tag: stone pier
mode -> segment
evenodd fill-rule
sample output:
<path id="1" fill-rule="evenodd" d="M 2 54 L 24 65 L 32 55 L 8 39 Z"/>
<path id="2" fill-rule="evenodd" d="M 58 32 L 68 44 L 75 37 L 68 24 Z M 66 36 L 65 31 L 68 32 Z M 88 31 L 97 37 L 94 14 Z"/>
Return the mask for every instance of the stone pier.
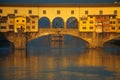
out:
<path id="1" fill-rule="evenodd" d="M 26 49 L 27 45 L 26 47 L 27 40 L 26 42 L 26 37 L 16 36 L 16 37 L 13 42 L 15 50 L 16 49 Z"/>
<path id="2" fill-rule="evenodd" d="M 93 33 L 91 40 L 89 42 L 89 48 L 103 48 L 104 43 L 103 45 L 103 39 L 101 33 Z"/>
<path id="3" fill-rule="evenodd" d="M 17 49 L 26 49 L 27 45 L 26 47 L 27 41 L 27 40 L 26 36 L 27 38 L 26 33 L 16 33 L 10 32 L 12 33 L 8 32 L 10 33 L 6 33 L 6 36 L 8 40 L 12 43 L 13 43 L 14 48 Z"/>

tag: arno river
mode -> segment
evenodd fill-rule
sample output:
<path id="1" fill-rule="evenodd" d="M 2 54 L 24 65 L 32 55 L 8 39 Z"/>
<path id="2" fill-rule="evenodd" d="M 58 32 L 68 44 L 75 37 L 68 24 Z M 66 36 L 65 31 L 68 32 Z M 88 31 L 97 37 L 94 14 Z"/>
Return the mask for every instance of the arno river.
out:
<path id="1" fill-rule="evenodd" d="M 29 42 L 27 46 L 27 50 L 12 50 L 8 48 L 0 48 L 0 80 L 120 80 L 120 47 L 116 46 L 112 44 L 107 44 L 103 47 L 105 48 L 91 49 L 87 49 L 84 42 L 70 36 L 65 40 L 64 39 L 64 43 L 60 42 L 56 43 L 53 42 L 53 43 L 49 41 L 49 37 L 45 37 Z M 59 45 L 63 44 L 62 45 L 62 46 Z"/>

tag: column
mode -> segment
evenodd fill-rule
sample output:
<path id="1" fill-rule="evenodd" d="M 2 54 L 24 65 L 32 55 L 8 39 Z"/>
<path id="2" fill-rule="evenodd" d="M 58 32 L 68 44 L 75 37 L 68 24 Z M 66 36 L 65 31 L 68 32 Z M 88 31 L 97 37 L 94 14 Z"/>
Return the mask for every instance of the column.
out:
<path id="1" fill-rule="evenodd" d="M 64 29 L 66 29 L 67 28 L 66 23 L 65 21 L 64 23 Z"/>
<path id="2" fill-rule="evenodd" d="M 52 29 L 52 22 L 50 22 L 50 29 Z"/>

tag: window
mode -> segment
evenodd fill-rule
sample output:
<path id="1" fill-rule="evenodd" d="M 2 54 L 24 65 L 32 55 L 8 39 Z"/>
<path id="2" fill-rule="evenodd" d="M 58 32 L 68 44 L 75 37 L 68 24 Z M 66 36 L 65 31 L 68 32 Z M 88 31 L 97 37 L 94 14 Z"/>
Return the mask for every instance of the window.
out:
<path id="1" fill-rule="evenodd" d="M 86 29 L 86 27 L 82 27 L 82 29 Z"/>
<path id="2" fill-rule="evenodd" d="M 93 29 L 93 27 L 91 26 L 88 28 Z"/>
<path id="3" fill-rule="evenodd" d="M 2 23 L 2 20 L 0 20 L 0 23 Z"/>
<path id="4" fill-rule="evenodd" d="M 26 17 L 26 22 L 29 23 L 30 23 L 30 18 L 28 17 Z"/>
<path id="5" fill-rule="evenodd" d="M 22 22 L 25 22 L 23 19 Z"/>
<path id="6" fill-rule="evenodd" d="M 43 14 L 46 14 L 46 10 L 43 10 Z"/>
<path id="7" fill-rule="evenodd" d="M 112 21 L 110 21 L 110 24 L 112 24 Z"/>
<path id="8" fill-rule="evenodd" d="M 83 21 L 83 24 L 86 24 L 86 21 Z"/>
<path id="9" fill-rule="evenodd" d="M 74 14 L 74 10 L 71 10 L 71 14 Z"/>
<path id="10" fill-rule="evenodd" d="M 85 14 L 88 14 L 88 11 L 86 9 Z"/>
<path id="11" fill-rule="evenodd" d="M 93 21 L 88 22 L 91 24 L 93 24 Z"/>
<path id="12" fill-rule="evenodd" d="M 114 10 L 114 14 L 117 14 L 117 10 Z"/>
<path id="13" fill-rule="evenodd" d="M 60 10 L 57 10 L 57 14 L 60 14 Z"/>
<path id="14" fill-rule="evenodd" d="M 6 29 L 6 26 L 1 26 L 0 29 Z"/>
<path id="15" fill-rule="evenodd" d="M 101 11 L 100 9 L 99 14 L 102 15 L 103 13 L 102 9 Z"/>
<path id="16" fill-rule="evenodd" d="M 80 20 L 87 20 L 87 17 L 81 17 Z"/>
<path id="17" fill-rule="evenodd" d="M 110 16 L 110 19 L 115 19 L 117 17 L 115 16 Z"/>
<path id="18" fill-rule="evenodd" d="M 120 20 L 118 20 L 118 24 L 120 24 Z"/>
<path id="19" fill-rule="evenodd" d="M 115 30 L 115 27 L 110 28 L 113 30 Z"/>
<path id="20" fill-rule="evenodd" d="M 32 21 L 33 25 L 35 22 L 36 21 Z"/>
<path id="21" fill-rule="evenodd" d="M 13 21 L 10 21 L 10 23 L 13 23 Z"/>
<path id="22" fill-rule="evenodd" d="M 93 18 L 93 16 L 90 16 L 90 18 Z"/>
<path id="23" fill-rule="evenodd" d="M 0 23 L 7 23 L 7 20 L 0 20 Z"/>
<path id="24" fill-rule="evenodd" d="M 117 22 L 113 21 L 113 25 L 114 24 Z"/>
<path id="25" fill-rule="evenodd" d="M 25 27 L 29 30 L 30 28 L 30 26 Z"/>
<path id="26" fill-rule="evenodd" d="M 32 10 L 29 10 L 28 13 L 31 14 L 32 14 Z"/>
<path id="27" fill-rule="evenodd" d="M 16 22 L 19 22 L 19 20 L 16 20 Z"/>
<path id="28" fill-rule="evenodd" d="M 14 10 L 14 14 L 17 14 L 19 12 L 16 10 Z"/>
<path id="29" fill-rule="evenodd" d="M 9 25 L 9 29 L 13 29 L 15 27 L 13 25 Z"/>
<path id="30" fill-rule="evenodd" d="M 35 26 L 32 26 L 32 29 L 35 29 Z"/>
<path id="31" fill-rule="evenodd" d="M 119 25 L 119 29 L 120 31 L 120 27 Z"/>
<path id="32" fill-rule="evenodd" d="M 114 21 L 110 21 L 110 24 L 116 24 L 116 22 Z"/>
<path id="33" fill-rule="evenodd" d="M 0 9 L 0 13 L 3 13 L 2 9 Z"/>

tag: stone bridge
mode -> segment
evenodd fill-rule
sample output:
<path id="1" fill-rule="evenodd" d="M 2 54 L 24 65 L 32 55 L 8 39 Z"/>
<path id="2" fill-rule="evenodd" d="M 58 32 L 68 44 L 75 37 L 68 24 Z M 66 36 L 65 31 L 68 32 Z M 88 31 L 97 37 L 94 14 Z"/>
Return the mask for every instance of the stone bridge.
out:
<path id="1" fill-rule="evenodd" d="M 120 37 L 120 33 L 104 33 L 88 32 L 79 32 L 78 29 L 71 29 L 55 28 L 39 28 L 39 31 L 34 33 L 35 32 L 31 33 L 33 32 L 29 33 L 17 33 L 11 32 L 5 33 L 5 38 L 6 36 L 8 40 L 13 43 L 14 47 L 18 49 L 26 48 L 26 46 L 27 42 L 37 38 L 40 37 L 48 35 L 56 34 L 59 35 L 63 34 L 61 35 L 69 35 L 77 37 L 83 40 L 87 43 L 88 48 L 94 48 L 103 47 L 104 45 L 104 43 L 108 42 L 110 40 Z"/>

